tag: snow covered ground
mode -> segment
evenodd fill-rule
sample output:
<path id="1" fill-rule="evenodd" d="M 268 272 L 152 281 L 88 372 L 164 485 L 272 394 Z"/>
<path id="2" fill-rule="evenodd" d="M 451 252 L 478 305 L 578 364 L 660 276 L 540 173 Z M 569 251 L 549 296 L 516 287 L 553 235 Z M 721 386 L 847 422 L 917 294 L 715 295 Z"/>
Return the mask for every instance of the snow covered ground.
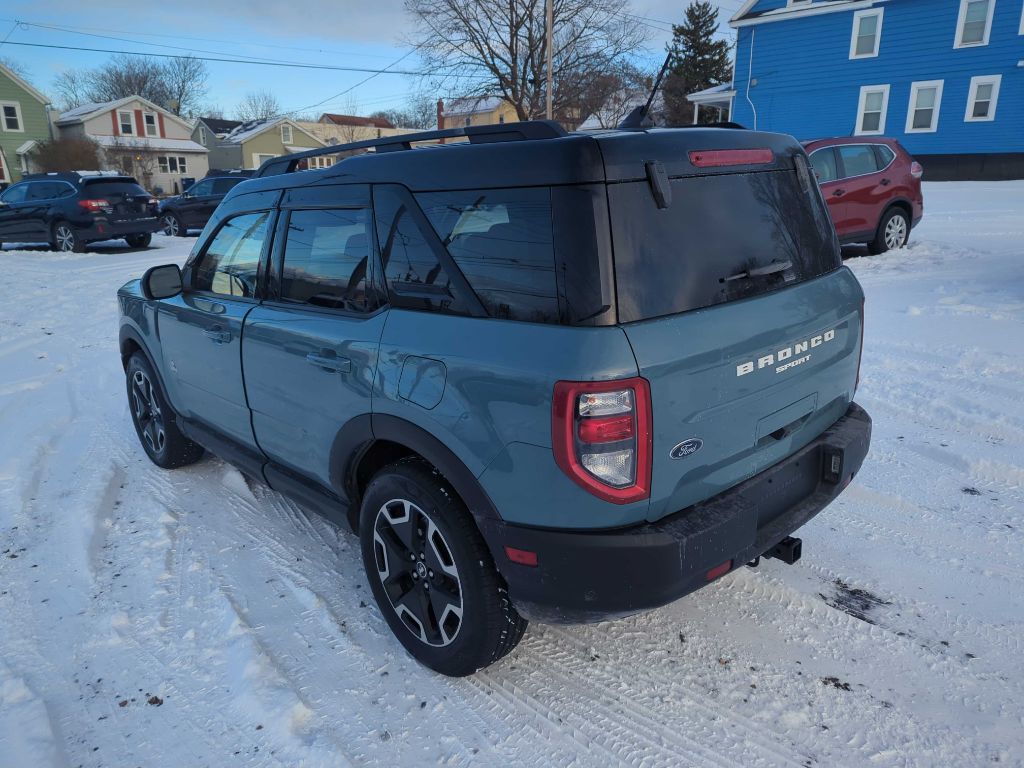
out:
<path id="1" fill-rule="evenodd" d="M 1024 765 L 1024 182 L 926 184 L 927 216 L 906 252 L 849 260 L 867 290 L 867 338 L 859 400 L 875 418 L 874 446 L 863 471 L 840 500 L 801 531 L 805 557 L 793 568 L 774 561 L 738 571 L 688 599 L 642 617 L 589 627 L 531 627 L 522 645 L 506 661 L 467 680 L 442 679 L 409 661 L 372 603 L 354 539 L 213 458 L 174 473 L 153 468 L 140 450 L 128 415 L 116 345 L 116 288 L 152 264 L 183 260 L 193 241 L 156 237 L 154 249 L 133 252 L 115 244 L 76 256 L 7 248 L 0 258 L 0 766 L 252 766 L 417 765 L 870 766 Z"/>

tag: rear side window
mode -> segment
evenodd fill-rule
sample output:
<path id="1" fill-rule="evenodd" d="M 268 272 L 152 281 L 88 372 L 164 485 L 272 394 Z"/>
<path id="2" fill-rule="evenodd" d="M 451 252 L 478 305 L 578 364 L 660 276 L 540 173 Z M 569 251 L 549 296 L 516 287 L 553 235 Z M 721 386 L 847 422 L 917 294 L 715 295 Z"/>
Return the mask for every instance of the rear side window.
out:
<path id="1" fill-rule="evenodd" d="M 826 183 L 834 181 L 838 178 L 838 173 L 836 159 L 833 148 L 829 147 L 814 152 L 810 157 L 811 163 L 814 170 L 820 183 Z"/>
<path id="2" fill-rule="evenodd" d="M 418 194 L 416 199 L 439 237 L 491 317 L 532 322 L 555 323 L 559 322 L 559 308 L 552 237 L 551 198 L 549 189 L 525 189 L 487 190 Z"/>
<path id="3" fill-rule="evenodd" d="M 465 313 L 465 308 L 455 296 L 451 279 L 439 261 L 437 255 L 428 242 L 426 233 L 422 231 L 405 201 L 395 192 L 378 187 L 374 189 L 373 198 L 382 263 L 391 304 L 395 307 L 453 313 Z"/>
<path id="4" fill-rule="evenodd" d="M 895 158 L 895 154 L 890 147 L 880 144 L 878 145 L 873 145 L 879 169 L 885 169 Z"/>
<path id="5" fill-rule="evenodd" d="M 658 209 L 647 181 L 608 185 L 612 227 L 619 321 L 628 322 L 679 313 L 763 294 L 822 275 L 841 266 L 833 230 L 819 191 L 808 173 L 783 170 L 698 176 L 671 180 L 672 204 L 665 210 Z"/>
<path id="6" fill-rule="evenodd" d="M 878 168 L 876 156 L 871 145 L 851 145 L 849 146 L 842 146 L 838 148 L 843 164 L 845 177 L 851 177 L 869 174 L 877 172 Z"/>
<path id="7" fill-rule="evenodd" d="M 281 282 L 281 298 L 288 301 L 352 311 L 365 311 L 368 307 L 366 287 L 371 240 L 368 225 L 370 218 L 366 209 L 341 209 L 337 210 L 291 211 L 287 232 Z"/>
<path id="8" fill-rule="evenodd" d="M 270 218 L 270 211 L 240 215 L 228 220 L 216 234 L 196 264 L 193 281 L 193 288 L 198 291 L 207 291 L 226 296 L 255 297 L 259 262 L 267 235 Z"/>

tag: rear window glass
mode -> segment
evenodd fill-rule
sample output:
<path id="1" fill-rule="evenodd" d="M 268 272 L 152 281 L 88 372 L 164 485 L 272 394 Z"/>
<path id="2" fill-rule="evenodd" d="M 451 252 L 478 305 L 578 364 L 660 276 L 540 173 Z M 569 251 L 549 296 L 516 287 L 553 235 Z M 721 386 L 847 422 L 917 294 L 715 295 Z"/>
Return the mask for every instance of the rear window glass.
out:
<path id="1" fill-rule="evenodd" d="M 85 189 L 89 195 L 102 196 L 108 195 L 139 196 L 149 194 L 138 183 L 125 181 L 93 181 L 85 183 Z"/>
<path id="2" fill-rule="evenodd" d="M 795 171 L 768 171 L 752 173 L 707 175 L 671 180 L 672 202 L 668 209 L 658 210 L 647 182 L 634 182 L 609 185 L 619 317 L 621 323 L 674 314 L 759 295 L 807 280 L 838 268 L 840 259 L 830 221 L 819 193 L 803 165 L 802 181 Z"/>
<path id="3" fill-rule="evenodd" d="M 556 323 L 560 320 L 552 237 L 551 196 L 547 188 L 484 190 L 418 194 L 416 198 L 426 216 L 491 317 L 533 322 Z"/>

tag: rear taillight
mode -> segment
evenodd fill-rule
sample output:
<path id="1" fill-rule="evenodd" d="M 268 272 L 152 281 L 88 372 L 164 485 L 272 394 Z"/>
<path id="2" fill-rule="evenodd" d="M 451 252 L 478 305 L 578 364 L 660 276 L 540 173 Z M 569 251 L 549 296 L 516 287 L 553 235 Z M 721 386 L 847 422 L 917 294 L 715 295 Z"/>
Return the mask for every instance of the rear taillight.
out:
<path id="1" fill-rule="evenodd" d="M 709 150 L 697 150 L 689 152 L 689 159 L 691 164 L 696 167 L 716 167 L 738 165 L 766 164 L 774 162 L 774 155 L 771 149 L 764 148 L 762 149 Z"/>
<path id="2" fill-rule="evenodd" d="M 910 172 L 913 178 L 918 179 L 922 179 L 924 170 L 922 165 L 916 161 L 912 161 Z"/>
<path id="3" fill-rule="evenodd" d="M 865 321 L 865 303 L 862 298 L 860 317 L 861 330 L 860 328 L 860 346 L 858 352 L 857 370 L 855 382 L 855 393 L 859 386 L 864 339 Z"/>
<path id="4" fill-rule="evenodd" d="M 605 382 L 557 382 L 554 389 L 552 427 L 553 450 L 557 464 L 571 479 L 595 496 L 614 503 L 622 504 L 649 498 L 651 482 L 651 442 L 652 436 L 650 386 L 645 379 L 639 377 Z"/>
<path id="5" fill-rule="evenodd" d="M 91 212 L 109 212 L 111 207 L 108 201 L 104 199 L 83 199 L 78 201 L 79 206 Z"/>

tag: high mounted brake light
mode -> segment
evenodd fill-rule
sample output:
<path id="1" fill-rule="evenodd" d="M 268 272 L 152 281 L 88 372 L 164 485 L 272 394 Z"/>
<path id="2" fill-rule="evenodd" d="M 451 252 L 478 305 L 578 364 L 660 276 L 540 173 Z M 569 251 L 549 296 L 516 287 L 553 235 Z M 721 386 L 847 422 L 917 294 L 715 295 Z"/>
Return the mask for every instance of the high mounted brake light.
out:
<path id="1" fill-rule="evenodd" d="M 716 167 L 740 165 L 768 164 L 774 162 L 774 154 L 771 149 L 761 148 L 759 149 L 715 150 L 697 150 L 689 152 L 689 159 L 691 164 L 696 167 Z"/>
<path id="2" fill-rule="evenodd" d="M 652 454 L 651 400 L 649 383 L 645 379 L 637 377 L 603 382 L 557 382 L 554 389 L 552 423 L 552 442 L 556 463 L 574 481 L 593 495 L 613 503 L 624 504 L 648 498 L 650 493 Z"/>

